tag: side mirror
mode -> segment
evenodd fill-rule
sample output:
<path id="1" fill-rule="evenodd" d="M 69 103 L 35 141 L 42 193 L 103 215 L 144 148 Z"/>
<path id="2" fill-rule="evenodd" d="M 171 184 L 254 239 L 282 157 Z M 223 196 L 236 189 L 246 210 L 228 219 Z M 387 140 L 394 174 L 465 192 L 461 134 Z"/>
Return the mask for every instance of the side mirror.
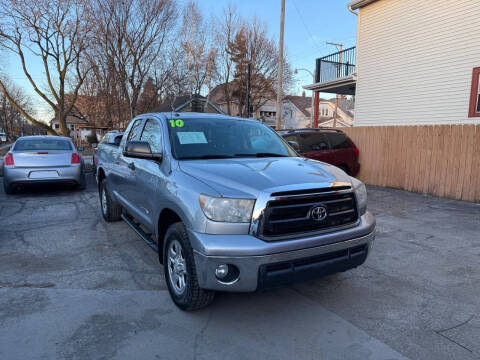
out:
<path id="1" fill-rule="evenodd" d="M 84 147 L 83 146 L 79 146 L 78 148 L 77 146 L 77 151 L 82 152 L 84 151 Z"/>
<path id="2" fill-rule="evenodd" d="M 156 160 L 158 161 L 162 159 L 162 154 L 152 154 L 151 148 L 148 142 L 142 141 L 135 141 L 131 140 L 127 142 L 123 151 L 123 155 L 127 157 L 140 158 L 145 159 Z"/>
<path id="3" fill-rule="evenodd" d="M 300 147 L 298 143 L 295 141 L 288 141 L 288 143 L 294 150 L 298 152 L 300 151 Z"/>

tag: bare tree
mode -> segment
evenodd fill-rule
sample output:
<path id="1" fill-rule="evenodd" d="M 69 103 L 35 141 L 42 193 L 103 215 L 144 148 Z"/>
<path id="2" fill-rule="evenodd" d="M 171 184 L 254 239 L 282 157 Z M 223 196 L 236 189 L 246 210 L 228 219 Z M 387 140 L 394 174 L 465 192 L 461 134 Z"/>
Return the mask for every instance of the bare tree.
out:
<path id="1" fill-rule="evenodd" d="M 7 99 L 7 98 L 2 91 L 0 94 L 0 129 L 7 133 L 10 137 L 14 134 L 19 133 L 21 128 L 24 127 L 24 119 L 20 113 Z M 15 101 L 16 103 L 21 104 L 22 108 L 31 109 L 31 104 L 29 100 L 21 90 L 6 79 L 1 80 L 7 88 L 10 95 Z"/>
<path id="2" fill-rule="evenodd" d="M 134 117 L 137 113 L 137 104 L 145 82 L 150 77 L 158 58 L 170 41 L 175 25 L 176 8 L 173 0 L 99 0 L 96 6 L 95 27 L 96 46 L 103 48 L 103 61 L 115 74 L 115 79 L 118 83 L 128 104 L 130 117 Z"/>
<path id="3" fill-rule="evenodd" d="M 205 86 L 208 94 L 216 68 L 216 50 L 213 44 L 214 36 L 212 24 L 208 24 L 203 17 L 196 3 L 191 0 L 186 6 L 183 11 L 181 35 L 182 41 L 182 47 L 185 53 L 186 70 L 190 88 L 190 94 L 199 94 Z"/>
<path id="4" fill-rule="evenodd" d="M 60 132 L 63 136 L 69 134 L 66 124 L 66 118 L 73 108 L 80 88 L 85 77 L 82 64 L 83 56 L 88 42 L 89 30 L 88 0 L 65 0 L 61 1 L 53 0 L 2 0 L 0 4 L 0 17 L 2 21 L 0 27 L 0 45 L 18 57 L 24 73 L 33 89 L 48 105 L 53 111 L 60 127 Z M 52 135 L 57 133 L 47 125 L 34 117 L 28 110 L 15 100 L 4 82 L 0 80 L 0 88 L 9 102 L 27 119 L 32 123 L 42 128 Z M 43 90 L 38 81 L 34 80 L 30 72 L 27 62 L 32 54 L 42 60 L 44 74 L 44 81 L 49 85 Z M 69 91 L 72 95 L 68 105 L 66 102 L 66 95 Z"/>
<path id="5" fill-rule="evenodd" d="M 278 53 L 277 46 L 274 40 L 267 37 L 267 30 L 265 24 L 254 16 L 250 21 L 244 22 L 239 30 L 236 34 L 234 40 L 229 43 L 228 52 L 235 66 L 234 78 L 235 88 L 233 94 L 239 101 L 242 116 L 246 114 L 247 70 L 248 63 L 251 65 L 251 104 L 254 112 L 263 105 L 271 98 L 275 96 L 276 87 L 278 82 Z M 284 91 L 287 92 L 292 83 L 292 72 L 288 62 L 284 59 Z"/>
<path id="6" fill-rule="evenodd" d="M 223 18 L 219 22 L 220 25 L 217 29 L 216 39 L 218 59 L 217 74 L 218 83 L 224 84 L 224 94 L 227 107 L 227 112 L 230 116 L 232 112 L 231 106 L 232 94 L 231 81 L 233 77 L 234 69 L 235 65 L 229 51 L 229 46 L 234 40 L 241 26 L 241 22 L 236 13 L 236 9 L 233 5 L 229 4 L 229 6 L 223 10 Z"/>

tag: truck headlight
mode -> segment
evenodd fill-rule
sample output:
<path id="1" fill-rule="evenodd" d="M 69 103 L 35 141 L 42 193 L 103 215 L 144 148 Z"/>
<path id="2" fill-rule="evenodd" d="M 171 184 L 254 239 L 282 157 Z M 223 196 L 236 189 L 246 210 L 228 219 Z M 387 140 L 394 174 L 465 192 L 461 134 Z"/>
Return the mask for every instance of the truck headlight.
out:
<path id="1" fill-rule="evenodd" d="M 222 222 L 233 222 L 238 223 L 243 222 L 245 223 L 250 222 L 255 200 L 251 199 L 241 199 L 229 198 L 215 197 L 201 194 L 199 198 L 201 208 L 206 217 L 213 221 Z"/>
<path id="2" fill-rule="evenodd" d="M 360 215 L 362 215 L 366 212 L 367 206 L 367 191 L 365 186 L 362 182 L 355 178 L 351 177 L 352 184 L 353 186 L 357 201 L 360 213 Z"/>

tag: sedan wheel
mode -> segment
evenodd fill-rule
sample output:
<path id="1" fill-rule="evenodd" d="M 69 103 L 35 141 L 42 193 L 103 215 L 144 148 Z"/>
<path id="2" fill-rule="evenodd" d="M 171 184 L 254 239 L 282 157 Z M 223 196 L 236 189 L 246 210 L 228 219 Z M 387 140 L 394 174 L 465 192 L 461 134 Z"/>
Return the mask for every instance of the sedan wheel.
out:
<path id="1" fill-rule="evenodd" d="M 106 189 L 103 187 L 102 186 L 101 193 L 101 205 L 102 211 L 104 216 L 107 216 L 107 211 L 108 213 L 107 206 L 107 202 Z"/>

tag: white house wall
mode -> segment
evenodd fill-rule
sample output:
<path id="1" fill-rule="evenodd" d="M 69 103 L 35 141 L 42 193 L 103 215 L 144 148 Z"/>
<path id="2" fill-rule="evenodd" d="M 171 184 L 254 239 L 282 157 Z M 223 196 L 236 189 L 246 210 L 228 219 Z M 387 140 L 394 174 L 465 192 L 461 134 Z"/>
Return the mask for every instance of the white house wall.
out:
<path id="1" fill-rule="evenodd" d="M 355 112 L 355 126 L 370 125 L 456 124 L 480 123 L 479 118 L 469 118 L 468 114 L 472 69 L 480 65 L 480 0 L 380 0 L 359 10 L 357 30 L 357 80 Z"/>
<path id="2" fill-rule="evenodd" d="M 289 101 L 282 103 L 282 120 L 285 128 L 291 129 L 294 128 L 303 128 L 308 127 L 310 123 L 310 119 L 305 116 L 300 110 Z"/>

